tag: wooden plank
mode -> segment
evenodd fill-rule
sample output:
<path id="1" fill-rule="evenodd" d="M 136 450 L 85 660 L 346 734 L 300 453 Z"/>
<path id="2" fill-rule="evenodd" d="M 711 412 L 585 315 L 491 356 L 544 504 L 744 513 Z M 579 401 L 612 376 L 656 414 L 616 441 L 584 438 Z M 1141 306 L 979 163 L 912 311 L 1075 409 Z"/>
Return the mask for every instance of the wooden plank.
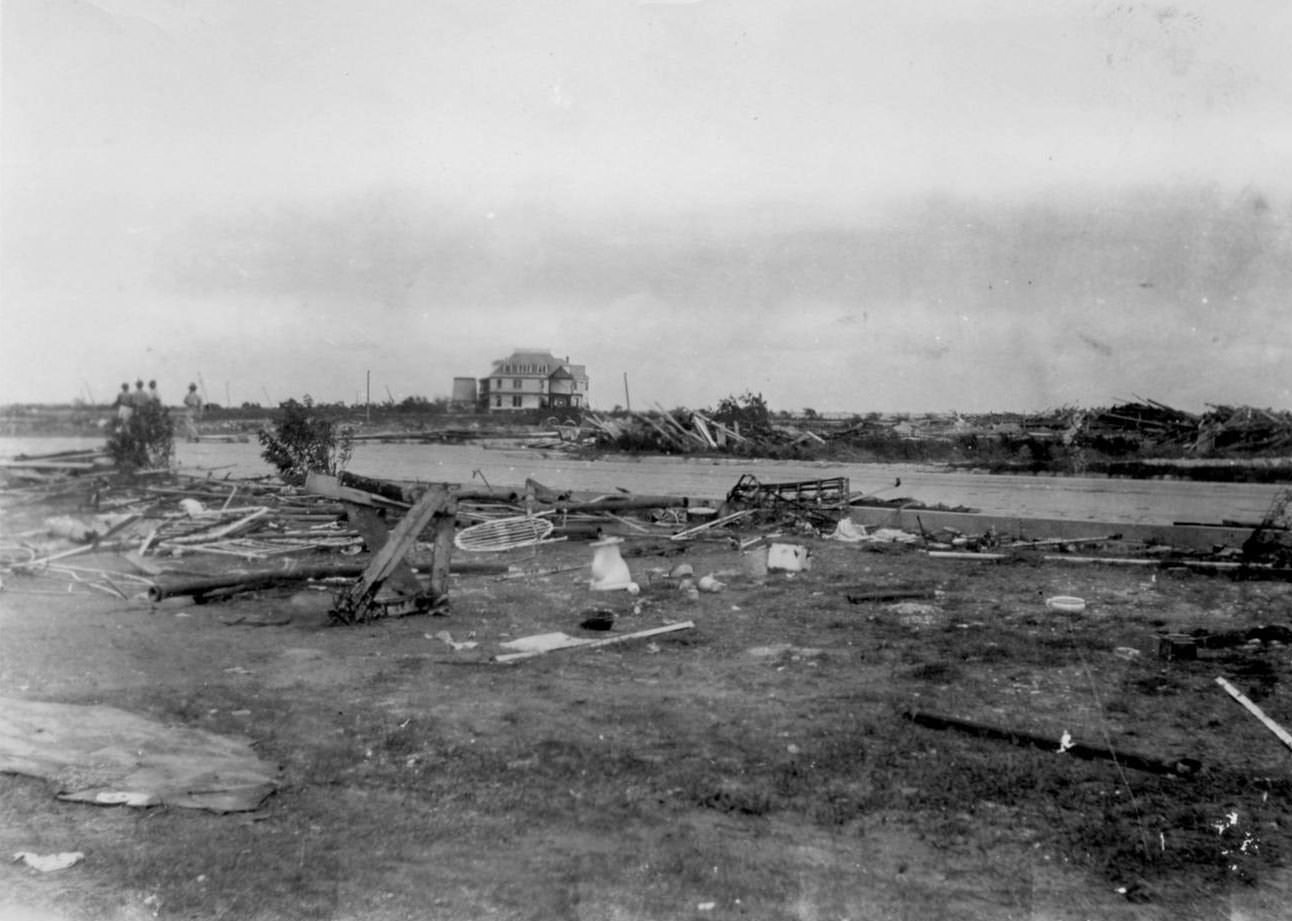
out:
<path id="1" fill-rule="evenodd" d="M 1222 677 L 1216 677 L 1216 682 L 1232 697 L 1277 737 L 1287 748 L 1292 749 L 1292 736 L 1276 722 L 1265 714 L 1262 709 L 1248 698 L 1232 684 Z"/>
<path id="2" fill-rule="evenodd" d="M 694 621 L 685 621 L 603 639 L 584 642 L 571 646 L 560 647 L 565 649 L 575 648 L 579 649 L 598 648 L 629 641 L 694 628 Z M 540 650 L 505 654 L 492 657 L 493 661 L 500 664 L 508 664 L 542 655 L 551 650 Z"/>
<path id="3" fill-rule="evenodd" d="M 675 541 L 683 540 L 707 530 L 735 521 L 753 514 L 758 509 L 746 509 L 685 530 L 671 535 L 669 539 Z"/>
<path id="4" fill-rule="evenodd" d="M 376 552 L 361 581 L 359 591 L 366 594 L 388 576 L 432 519 L 450 500 L 449 492 L 444 486 L 432 486 L 391 531 L 385 545 Z"/>

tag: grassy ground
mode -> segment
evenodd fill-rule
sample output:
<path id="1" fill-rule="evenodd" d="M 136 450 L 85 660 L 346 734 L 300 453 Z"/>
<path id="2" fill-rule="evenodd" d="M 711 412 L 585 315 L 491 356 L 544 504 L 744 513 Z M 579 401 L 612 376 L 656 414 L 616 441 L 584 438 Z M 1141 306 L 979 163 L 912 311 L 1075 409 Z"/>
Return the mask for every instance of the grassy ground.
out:
<path id="1" fill-rule="evenodd" d="M 450 613 L 329 628 L 324 592 L 269 593 L 208 606 L 69 593 L 52 579 L 6 576 L 0 599 L 0 696 L 117 706 L 169 722 L 247 736 L 281 769 L 281 788 L 255 813 L 220 816 L 180 809 L 107 808 L 59 802 L 44 780 L 0 776 L 0 852 L 84 850 L 85 861 L 46 876 L 13 863 L 0 869 L 0 901 L 66 919 L 730 919 L 1285 918 L 1290 890 L 1290 752 L 1214 684 L 1225 674 L 1277 719 L 1292 722 L 1289 650 L 1271 643 L 1208 651 L 1192 663 L 1158 659 L 1156 634 L 1286 623 L 1292 592 L 1282 583 L 1240 583 L 1133 569 L 1018 563 L 990 566 L 811 540 L 813 570 L 759 581 L 742 574 L 738 554 L 722 542 L 628 558 L 643 594 L 588 592 L 586 545 L 559 544 L 500 557 L 515 564 L 584 566 L 582 571 L 515 579 L 454 577 Z M 596 607 L 616 611 L 615 634 L 691 619 L 695 629 L 597 649 L 565 649 L 506 667 L 487 661 L 502 640 L 557 630 L 588 636 L 578 624 Z M 1163 776 L 1057 753 L 1064 731 L 1076 740 L 1204 763 L 1196 777 Z M 902 716 L 912 707 L 1053 737 L 1048 750 L 920 727 Z M 680 560 L 723 577 L 726 589 L 692 599 L 659 576 Z M 936 589 L 932 598 L 851 604 L 847 593 L 894 586 Z M 1058 593 L 1087 599 L 1084 614 L 1051 612 L 1043 600 Z M 442 630 L 481 646 L 456 651 L 434 636 Z"/>

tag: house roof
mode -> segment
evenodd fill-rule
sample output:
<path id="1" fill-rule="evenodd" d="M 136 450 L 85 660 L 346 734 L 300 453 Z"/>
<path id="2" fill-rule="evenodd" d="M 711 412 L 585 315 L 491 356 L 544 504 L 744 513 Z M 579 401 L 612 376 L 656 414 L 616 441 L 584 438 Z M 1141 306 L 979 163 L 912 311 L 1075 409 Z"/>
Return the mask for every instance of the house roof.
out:
<path id="1" fill-rule="evenodd" d="M 502 367 L 509 365 L 545 365 L 554 369 L 549 373 L 505 371 L 505 375 L 524 378 L 543 377 L 566 377 L 583 381 L 587 380 L 586 366 L 571 364 L 553 355 L 550 350 L 532 349 L 516 349 L 507 357 L 494 360 L 488 376 L 497 375 Z"/>

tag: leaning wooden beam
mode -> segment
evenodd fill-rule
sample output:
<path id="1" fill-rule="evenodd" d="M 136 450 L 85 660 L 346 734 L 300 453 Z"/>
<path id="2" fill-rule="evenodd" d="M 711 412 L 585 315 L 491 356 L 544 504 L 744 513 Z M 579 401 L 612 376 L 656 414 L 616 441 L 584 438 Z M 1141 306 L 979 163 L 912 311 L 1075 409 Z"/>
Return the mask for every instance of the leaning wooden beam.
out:
<path id="1" fill-rule="evenodd" d="M 1292 749 L 1292 736 L 1276 722 L 1265 714 L 1260 707 L 1253 702 L 1223 677 L 1216 677 L 1216 682 L 1232 697 L 1277 737 L 1288 748 Z"/>
<path id="2" fill-rule="evenodd" d="M 685 621 L 603 639 L 576 643 L 569 646 L 560 647 L 560 649 L 579 649 L 598 648 L 629 641 L 694 628 L 694 621 Z M 558 650 L 537 650 L 512 653 L 494 656 L 492 661 L 501 664 L 508 664 L 518 661 L 535 657 Z"/>

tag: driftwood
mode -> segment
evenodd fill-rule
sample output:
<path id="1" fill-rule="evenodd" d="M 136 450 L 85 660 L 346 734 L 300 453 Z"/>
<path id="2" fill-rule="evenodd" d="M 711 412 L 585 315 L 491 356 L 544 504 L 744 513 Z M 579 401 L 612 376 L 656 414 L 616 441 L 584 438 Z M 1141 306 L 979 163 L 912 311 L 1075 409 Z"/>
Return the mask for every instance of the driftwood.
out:
<path id="1" fill-rule="evenodd" d="M 989 725 L 924 711 L 906 710 L 903 716 L 919 725 L 935 729 L 955 729 L 975 736 L 1005 741 L 1022 746 L 1035 747 L 1087 760 L 1108 760 L 1122 766 L 1153 773 L 1182 776 L 1195 775 L 1201 768 L 1201 761 L 1189 758 L 1170 760 L 1148 755 L 1084 743 L 1076 743 L 1063 739 Z"/>

